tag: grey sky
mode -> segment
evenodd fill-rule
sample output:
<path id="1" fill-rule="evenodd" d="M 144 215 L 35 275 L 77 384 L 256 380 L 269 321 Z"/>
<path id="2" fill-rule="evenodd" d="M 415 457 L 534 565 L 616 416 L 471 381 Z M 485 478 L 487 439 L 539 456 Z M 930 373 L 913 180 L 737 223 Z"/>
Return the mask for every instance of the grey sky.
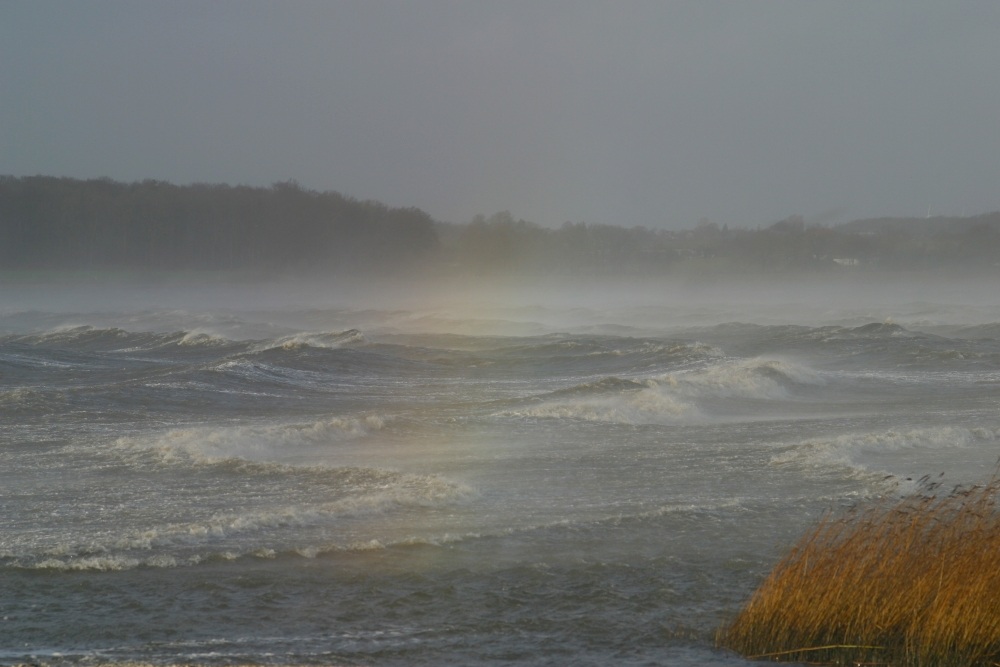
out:
<path id="1" fill-rule="evenodd" d="M 503 209 L 548 226 L 566 221 L 687 228 L 703 217 L 738 227 L 764 224 L 794 214 L 833 221 L 888 215 L 975 214 L 1000 208 L 1000 3 L 887 0 L 882 2 L 728 1 L 657 2 L 378 0 L 311 2 L 207 1 L 0 1 L 0 173 L 264 185 L 294 178 L 305 187 L 422 208 L 438 219 L 459 222 Z"/>

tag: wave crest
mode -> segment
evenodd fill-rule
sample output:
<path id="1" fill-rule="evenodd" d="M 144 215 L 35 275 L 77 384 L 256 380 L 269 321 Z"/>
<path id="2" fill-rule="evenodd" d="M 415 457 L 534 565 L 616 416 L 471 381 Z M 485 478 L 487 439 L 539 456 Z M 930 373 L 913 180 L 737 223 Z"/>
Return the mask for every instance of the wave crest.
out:
<path id="1" fill-rule="evenodd" d="M 674 373 L 664 376 L 636 380 L 609 377 L 552 392 L 536 399 L 534 404 L 504 412 L 508 416 L 577 419 L 588 421 L 634 424 L 667 424 L 707 419 L 709 408 L 725 413 L 725 406 L 719 408 L 720 399 L 775 401 L 794 399 L 805 387 L 822 386 L 825 382 L 820 374 L 804 366 L 787 361 L 772 359 L 753 359 L 744 361 L 714 364 L 695 370 Z"/>
<path id="2" fill-rule="evenodd" d="M 267 463 L 287 464 L 295 461 L 298 455 L 313 453 L 321 454 L 323 450 L 339 443 L 366 437 L 385 428 L 389 420 L 384 415 L 336 418 L 308 423 L 214 427 L 200 427 L 168 430 L 151 439 L 120 438 L 116 443 L 119 448 L 133 450 L 137 449 L 155 452 L 166 462 L 190 462 L 210 464 L 234 460 Z"/>
<path id="3" fill-rule="evenodd" d="M 158 523 L 114 534 L 114 530 L 100 531 L 88 537 L 67 535 L 62 543 L 40 548 L 25 543 L 17 554 L 9 551 L 0 556 L 6 568 L 71 571 L 103 571 L 128 570 L 143 567 L 175 567 L 195 564 L 208 560 L 233 560 L 245 557 L 269 558 L 292 553 L 311 558 L 323 553 L 358 550 L 380 548 L 390 544 L 434 543 L 435 539 L 410 536 L 389 542 L 371 519 L 384 516 L 391 522 L 411 512 L 461 503 L 476 494 L 470 486 L 434 475 L 408 474 L 373 468 L 341 468 L 328 470 L 323 476 L 326 486 L 283 506 L 263 506 L 215 513 L 187 521 Z"/>
<path id="4" fill-rule="evenodd" d="M 943 450 L 969 447 L 979 443 L 989 443 L 1000 439 L 1000 431 L 988 428 L 970 428 L 949 426 L 903 430 L 892 430 L 877 432 L 849 433 L 826 439 L 810 439 L 772 456 L 771 463 L 775 465 L 793 465 L 807 469 L 850 468 L 860 472 L 874 472 L 861 460 L 865 454 L 878 455 L 912 449 Z"/>
<path id="5" fill-rule="evenodd" d="M 356 329 L 350 329 L 340 332 L 329 332 L 299 333 L 259 343 L 251 348 L 250 352 L 259 353 L 274 349 L 295 350 L 306 348 L 337 349 L 351 345 L 361 345 L 367 342 L 362 332 Z"/>
<path id="6" fill-rule="evenodd" d="M 662 381 L 686 396 L 697 397 L 735 398 L 780 400 L 792 397 L 798 389 L 809 386 L 822 386 L 825 382 L 821 375 L 808 367 L 789 361 L 777 359 L 757 358 L 738 362 L 712 365 L 697 371 L 673 374 L 663 377 Z"/>

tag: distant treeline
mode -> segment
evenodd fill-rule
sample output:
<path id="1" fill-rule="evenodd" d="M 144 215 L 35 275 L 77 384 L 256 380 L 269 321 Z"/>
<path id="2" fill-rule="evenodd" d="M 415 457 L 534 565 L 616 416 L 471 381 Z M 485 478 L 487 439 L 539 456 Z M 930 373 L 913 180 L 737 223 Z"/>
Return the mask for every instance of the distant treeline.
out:
<path id="1" fill-rule="evenodd" d="M 362 269 L 375 264 L 384 267 L 415 261 L 435 249 L 437 241 L 432 218 L 416 208 L 391 208 L 377 202 L 354 200 L 336 193 L 306 191 L 293 182 L 275 184 L 268 188 L 201 184 L 182 186 L 151 180 L 124 184 L 107 179 L 85 180 L 36 176 L 22 178 L 0 177 L 0 262 L 4 268 L 99 268 L 260 270 L 329 268 Z"/>
<path id="2" fill-rule="evenodd" d="M 513 270 L 537 273 L 580 273 L 633 275 L 666 274 L 689 275 L 878 270 L 932 270 L 979 271 L 986 268 L 1000 272 L 1000 212 L 966 218 L 896 219 L 861 220 L 835 227 L 810 226 L 798 215 L 755 229 L 731 229 L 702 219 L 693 229 L 679 231 L 566 223 L 558 229 L 547 229 L 502 212 L 488 218 L 479 215 L 471 223 L 438 228 L 443 248 L 457 269 L 488 274 Z"/>
<path id="3" fill-rule="evenodd" d="M 290 182 L 261 187 L 197 184 L 180 186 L 158 181 L 123 183 L 105 179 L 0 176 L 0 269 L 115 269 L 331 272 L 428 273 L 439 275 L 487 276 L 506 273 L 541 275 L 679 275 L 886 270 L 1000 270 L 1000 212 L 973 217 L 860 220 L 834 227 L 809 226 L 800 215 L 753 229 L 730 229 L 702 219 L 693 229 L 680 231 L 569 222 L 555 229 L 516 219 L 508 211 L 458 224 L 437 222 L 418 208 L 392 208 L 375 201 L 359 201 L 334 192 L 313 192 Z"/>

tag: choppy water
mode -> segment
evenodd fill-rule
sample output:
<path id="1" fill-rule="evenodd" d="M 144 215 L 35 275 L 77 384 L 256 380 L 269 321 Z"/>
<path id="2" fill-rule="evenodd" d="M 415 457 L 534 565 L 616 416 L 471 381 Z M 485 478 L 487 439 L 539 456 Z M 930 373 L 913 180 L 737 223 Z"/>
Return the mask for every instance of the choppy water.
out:
<path id="1" fill-rule="evenodd" d="M 492 311 L 318 307 L 242 308 L 112 307 L 6 308 L 0 333 L 0 660 L 314 663 L 356 665 L 738 665 L 744 661 L 714 647 L 712 638 L 788 545 L 823 511 L 876 495 L 906 490 L 927 473 L 958 483 L 988 478 L 1000 449 L 1000 310 L 994 305 L 918 302 L 889 308 L 759 308 L 744 303 L 591 308 L 509 307 Z"/>

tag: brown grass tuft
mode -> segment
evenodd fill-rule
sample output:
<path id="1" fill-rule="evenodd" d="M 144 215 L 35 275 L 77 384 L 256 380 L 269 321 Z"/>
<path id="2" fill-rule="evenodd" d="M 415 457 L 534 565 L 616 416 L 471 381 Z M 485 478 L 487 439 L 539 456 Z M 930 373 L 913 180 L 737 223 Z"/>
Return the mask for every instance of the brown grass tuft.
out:
<path id="1" fill-rule="evenodd" d="M 996 474 L 988 484 L 938 495 L 936 485 L 925 483 L 919 494 L 896 500 L 887 499 L 840 514 L 828 514 L 798 542 L 769 575 L 734 620 L 718 632 L 718 643 L 749 658 L 849 665 L 861 664 L 924 667 L 990 666 L 1000 664 L 1000 515 L 997 504 L 1000 482 Z"/>

